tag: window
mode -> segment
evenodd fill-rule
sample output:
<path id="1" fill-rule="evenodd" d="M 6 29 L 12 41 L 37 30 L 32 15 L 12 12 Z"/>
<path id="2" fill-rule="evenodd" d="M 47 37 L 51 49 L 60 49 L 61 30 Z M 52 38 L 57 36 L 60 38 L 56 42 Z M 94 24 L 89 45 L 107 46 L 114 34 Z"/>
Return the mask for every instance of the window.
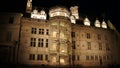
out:
<path id="1" fill-rule="evenodd" d="M 14 22 L 14 17 L 10 17 L 9 20 L 9 24 L 13 24 Z"/>
<path id="2" fill-rule="evenodd" d="M 38 41 L 38 47 L 43 47 L 44 43 L 44 39 L 43 38 L 39 38 Z"/>
<path id="3" fill-rule="evenodd" d="M 87 42 L 88 48 L 88 50 L 91 50 L 91 42 Z"/>
<path id="4" fill-rule="evenodd" d="M 36 45 L 36 38 L 31 38 L 31 47 L 35 47 Z"/>
<path id="5" fill-rule="evenodd" d="M 71 35 L 73 37 L 75 37 L 75 32 L 72 32 Z"/>
<path id="6" fill-rule="evenodd" d="M 106 50 L 109 51 L 110 49 L 110 47 L 107 43 L 106 45 Z"/>
<path id="7" fill-rule="evenodd" d="M 102 50 L 102 44 L 100 43 L 98 43 L 99 47 L 99 50 Z"/>
<path id="8" fill-rule="evenodd" d="M 102 56 L 99 56 L 99 59 L 102 59 Z"/>
<path id="9" fill-rule="evenodd" d="M 12 32 L 8 31 L 10 32 L 7 32 L 6 41 L 9 42 L 11 41 L 12 36 Z"/>
<path id="10" fill-rule="evenodd" d="M 44 34 L 44 29 L 39 28 L 41 29 L 39 29 L 39 34 L 43 34 L 42 35 Z"/>
<path id="11" fill-rule="evenodd" d="M 29 60 L 35 60 L 35 54 L 30 54 L 29 56 Z"/>
<path id="12" fill-rule="evenodd" d="M 36 28 L 32 28 L 32 29 L 31 33 L 34 34 L 36 34 L 37 29 Z"/>
<path id="13" fill-rule="evenodd" d="M 77 60 L 80 60 L 79 55 L 77 56 Z"/>
<path id="14" fill-rule="evenodd" d="M 75 55 L 72 55 L 72 60 L 75 61 Z"/>
<path id="15" fill-rule="evenodd" d="M 90 39 L 90 33 L 87 33 L 86 36 L 87 39 Z"/>
<path id="16" fill-rule="evenodd" d="M 95 60 L 98 60 L 98 56 L 95 56 Z"/>
<path id="17" fill-rule="evenodd" d="M 100 27 L 100 21 L 97 19 L 95 22 L 95 27 Z"/>
<path id="18" fill-rule="evenodd" d="M 90 60 L 88 55 L 87 57 L 86 55 L 86 60 Z"/>
<path id="19" fill-rule="evenodd" d="M 111 60 L 112 59 L 112 55 L 107 55 L 106 58 L 107 60 Z"/>
<path id="20" fill-rule="evenodd" d="M 107 25 L 104 20 L 102 23 L 102 28 L 107 28 Z"/>
<path id="21" fill-rule="evenodd" d="M 91 56 L 91 60 L 94 60 L 94 56 Z"/>
<path id="22" fill-rule="evenodd" d="M 48 55 L 45 55 L 45 60 L 48 60 Z"/>
<path id="23" fill-rule="evenodd" d="M 48 47 L 48 39 L 46 39 L 46 47 Z"/>
<path id="24" fill-rule="evenodd" d="M 46 35 L 49 35 L 49 29 L 46 29 Z"/>
<path id="25" fill-rule="evenodd" d="M 73 47 L 73 49 L 76 49 L 75 42 L 76 41 L 72 41 Z"/>
<path id="26" fill-rule="evenodd" d="M 37 56 L 37 60 L 43 60 L 43 55 L 42 54 L 38 54 Z"/>
<path id="27" fill-rule="evenodd" d="M 98 34 L 98 40 L 101 40 L 101 36 L 102 35 Z"/>
<path id="28" fill-rule="evenodd" d="M 106 56 L 103 56 L 103 60 L 106 60 Z"/>
<path id="29" fill-rule="evenodd" d="M 90 26 L 90 22 L 88 18 L 86 17 L 84 20 L 84 25 L 89 26 Z"/>

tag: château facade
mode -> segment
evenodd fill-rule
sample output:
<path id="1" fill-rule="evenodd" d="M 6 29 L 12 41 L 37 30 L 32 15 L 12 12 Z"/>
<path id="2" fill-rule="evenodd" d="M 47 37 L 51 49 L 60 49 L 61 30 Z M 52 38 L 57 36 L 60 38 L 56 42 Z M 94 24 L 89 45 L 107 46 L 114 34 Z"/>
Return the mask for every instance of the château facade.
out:
<path id="1" fill-rule="evenodd" d="M 32 6 L 32 0 L 28 0 L 26 8 L 26 13 L 31 16 L 28 17 L 21 13 L 1 13 L 0 20 L 0 57 L 1 63 L 25 64 L 30 65 L 50 65 L 54 66 L 58 65 L 63 66 L 72 65 L 93 66 L 97 66 L 102 65 L 104 66 L 109 64 L 113 64 L 115 63 L 120 64 L 119 58 L 120 56 L 119 52 L 120 46 L 120 35 L 110 21 L 103 20 L 101 23 L 97 18 L 94 23 L 90 21 L 88 17 L 83 18 L 79 15 L 78 6 L 73 6 L 69 9 L 63 6 L 57 6 L 50 8 L 48 13 L 43 9 L 42 8 L 39 12 L 37 8 L 33 9 Z"/>

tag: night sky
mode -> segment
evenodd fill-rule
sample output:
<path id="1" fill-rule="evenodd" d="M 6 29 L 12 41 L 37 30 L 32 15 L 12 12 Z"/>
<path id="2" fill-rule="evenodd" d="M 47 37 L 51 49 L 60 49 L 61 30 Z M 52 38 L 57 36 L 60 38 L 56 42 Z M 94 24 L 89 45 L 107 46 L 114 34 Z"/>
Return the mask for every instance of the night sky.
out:
<path id="1" fill-rule="evenodd" d="M 33 6 L 43 7 L 48 8 L 58 5 L 60 5 L 65 6 L 69 8 L 71 6 L 75 6 L 75 5 L 79 6 L 79 15 L 85 15 L 91 19 L 91 20 L 95 20 L 96 18 L 97 16 L 97 18 L 102 20 L 104 19 L 108 20 L 108 18 L 119 31 L 120 33 L 120 26 L 119 28 L 120 23 L 119 20 L 120 20 L 119 18 L 120 14 L 119 9 L 120 11 L 120 2 L 119 4 L 118 0 L 33 0 Z M 24 13 L 25 12 L 26 4 L 27 0 L 0 0 L 3 2 L 0 2 L 0 12 L 20 12 Z"/>

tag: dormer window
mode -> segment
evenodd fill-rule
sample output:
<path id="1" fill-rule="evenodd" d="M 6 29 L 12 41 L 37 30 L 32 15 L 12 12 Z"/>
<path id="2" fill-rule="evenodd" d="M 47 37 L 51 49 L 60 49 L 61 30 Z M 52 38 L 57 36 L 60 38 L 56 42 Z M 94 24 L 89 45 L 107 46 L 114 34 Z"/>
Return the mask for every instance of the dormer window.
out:
<path id="1" fill-rule="evenodd" d="M 31 18 L 37 19 L 41 19 L 46 20 L 47 15 L 46 14 L 44 10 L 41 10 L 39 13 L 38 10 L 34 9 L 32 13 L 31 14 Z"/>
<path id="2" fill-rule="evenodd" d="M 46 14 L 44 10 L 41 10 L 40 14 L 43 15 L 45 15 Z"/>
<path id="3" fill-rule="evenodd" d="M 44 10 L 41 10 L 40 13 L 39 17 L 40 15 L 40 19 L 46 20 L 47 15 L 46 14 Z"/>
<path id="4" fill-rule="evenodd" d="M 107 25 L 104 20 L 102 23 L 102 28 L 107 28 Z"/>
<path id="5" fill-rule="evenodd" d="M 84 25 L 89 26 L 90 26 L 90 22 L 88 18 L 86 17 L 84 20 Z"/>
<path id="6" fill-rule="evenodd" d="M 99 20 L 96 20 L 95 23 L 95 27 L 100 27 L 100 24 Z"/>
<path id="7" fill-rule="evenodd" d="M 38 12 L 38 10 L 34 9 L 33 12 L 35 14 L 39 13 Z"/>

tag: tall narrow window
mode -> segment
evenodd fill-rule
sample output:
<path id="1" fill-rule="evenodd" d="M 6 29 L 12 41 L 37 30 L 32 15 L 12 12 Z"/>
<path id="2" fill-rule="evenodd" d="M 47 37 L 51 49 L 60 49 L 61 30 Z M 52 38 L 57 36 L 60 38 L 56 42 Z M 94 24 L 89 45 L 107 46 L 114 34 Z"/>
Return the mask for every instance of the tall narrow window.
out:
<path id="1" fill-rule="evenodd" d="M 110 46 L 106 43 L 106 50 L 109 51 L 110 50 Z"/>
<path id="2" fill-rule="evenodd" d="M 43 38 L 39 38 L 38 41 L 38 47 L 43 47 L 44 45 L 44 39 Z"/>
<path id="3" fill-rule="evenodd" d="M 91 50 L 91 42 L 87 42 L 88 48 L 88 50 Z"/>
<path id="4" fill-rule="evenodd" d="M 98 40 L 101 40 L 101 36 L 102 35 L 98 34 Z"/>
<path id="5" fill-rule="evenodd" d="M 91 56 L 91 60 L 94 60 L 94 56 Z"/>
<path id="6" fill-rule="evenodd" d="M 12 36 L 12 32 L 8 31 L 10 32 L 7 32 L 6 41 L 9 42 L 11 41 Z"/>
<path id="7" fill-rule="evenodd" d="M 90 39 L 90 33 L 86 33 L 86 38 L 89 39 Z"/>
<path id="8" fill-rule="evenodd" d="M 103 56 L 103 59 L 106 60 L 106 56 Z"/>
<path id="9" fill-rule="evenodd" d="M 49 35 L 49 29 L 46 29 L 46 35 Z"/>
<path id="10" fill-rule="evenodd" d="M 39 34 L 45 35 L 44 34 L 44 29 L 39 28 L 41 29 L 39 29 Z"/>
<path id="11" fill-rule="evenodd" d="M 9 20 L 9 24 L 13 24 L 14 22 L 14 17 L 10 17 Z"/>
<path id="12" fill-rule="evenodd" d="M 46 39 L 46 47 L 48 47 L 48 39 Z"/>
<path id="13" fill-rule="evenodd" d="M 102 56 L 99 56 L 99 59 L 102 59 Z"/>
<path id="14" fill-rule="evenodd" d="M 32 28 L 31 32 L 32 34 L 36 34 L 37 32 L 36 33 L 37 29 L 36 28 Z"/>
<path id="15" fill-rule="evenodd" d="M 86 60 L 90 60 L 89 56 L 86 56 Z"/>
<path id="16" fill-rule="evenodd" d="M 84 25 L 89 26 L 90 26 L 90 20 L 86 17 L 84 20 Z"/>
<path id="17" fill-rule="evenodd" d="M 43 55 L 42 54 L 38 54 L 37 56 L 37 60 L 43 60 Z"/>
<path id="18" fill-rule="evenodd" d="M 99 50 L 102 50 L 102 43 L 98 43 L 99 47 Z"/>
<path id="19" fill-rule="evenodd" d="M 36 45 L 36 38 L 31 38 L 31 47 L 35 47 Z"/>
<path id="20" fill-rule="evenodd" d="M 80 60 L 79 56 L 80 57 L 78 54 L 77 59 L 78 60 Z"/>
<path id="21" fill-rule="evenodd" d="M 108 54 L 106 58 L 108 60 L 110 60 L 110 56 Z"/>
<path id="22" fill-rule="evenodd" d="M 71 35 L 73 37 L 75 37 L 75 32 L 72 32 Z"/>
<path id="23" fill-rule="evenodd" d="M 29 60 L 35 60 L 35 54 L 29 54 Z"/>
<path id="24" fill-rule="evenodd" d="M 75 59 L 75 55 L 72 55 L 72 60 L 75 61 L 76 57 Z"/>
<path id="25" fill-rule="evenodd" d="M 44 29 L 42 29 L 42 36 L 44 33 Z"/>
<path id="26" fill-rule="evenodd" d="M 48 60 L 48 55 L 45 55 L 45 60 Z"/>
<path id="27" fill-rule="evenodd" d="M 95 59 L 96 60 L 98 60 L 98 56 L 96 54 Z"/>
<path id="28" fill-rule="evenodd" d="M 75 41 L 72 41 L 73 47 L 72 45 L 73 49 L 76 49 L 76 46 Z"/>

